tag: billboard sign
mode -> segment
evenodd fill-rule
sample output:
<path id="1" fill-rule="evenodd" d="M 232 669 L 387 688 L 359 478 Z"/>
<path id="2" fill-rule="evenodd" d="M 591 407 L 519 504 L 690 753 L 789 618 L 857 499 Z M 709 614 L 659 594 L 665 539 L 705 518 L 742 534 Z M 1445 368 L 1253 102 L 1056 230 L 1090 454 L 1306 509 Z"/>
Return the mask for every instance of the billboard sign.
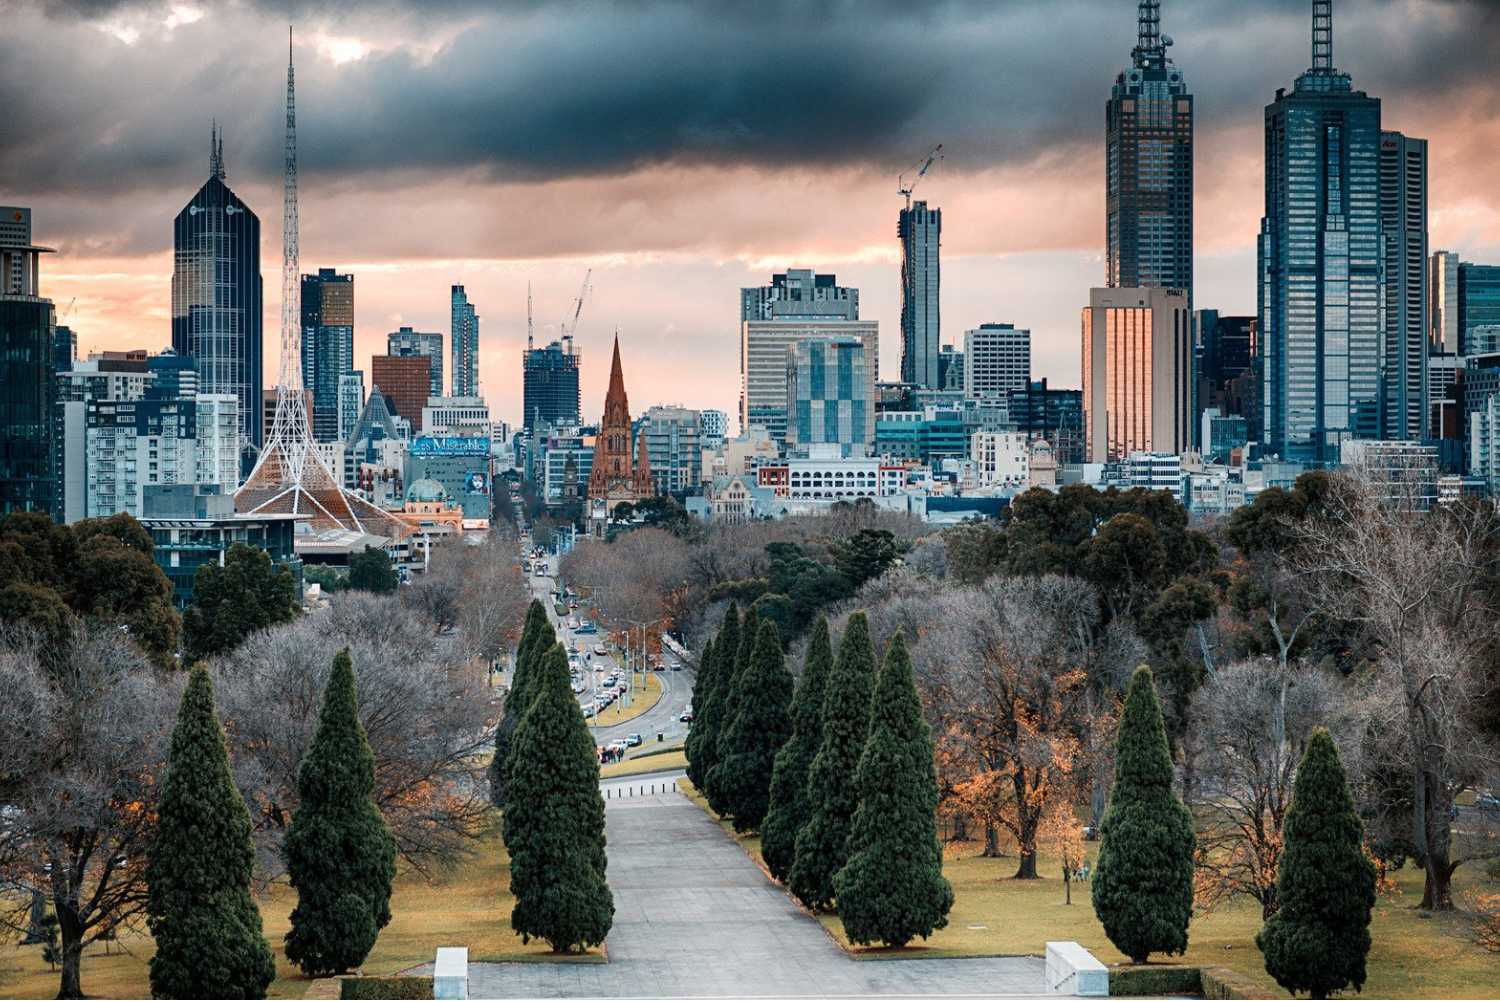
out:
<path id="1" fill-rule="evenodd" d="M 410 455 L 418 457 L 449 456 L 490 456 L 491 446 L 489 437 L 451 437 L 417 436 L 411 439 L 409 446 Z"/>
<path id="2" fill-rule="evenodd" d="M 483 472 L 470 472 L 465 475 L 465 493 L 473 495 L 478 494 L 485 494 L 489 493 L 488 482 L 488 474 Z"/>

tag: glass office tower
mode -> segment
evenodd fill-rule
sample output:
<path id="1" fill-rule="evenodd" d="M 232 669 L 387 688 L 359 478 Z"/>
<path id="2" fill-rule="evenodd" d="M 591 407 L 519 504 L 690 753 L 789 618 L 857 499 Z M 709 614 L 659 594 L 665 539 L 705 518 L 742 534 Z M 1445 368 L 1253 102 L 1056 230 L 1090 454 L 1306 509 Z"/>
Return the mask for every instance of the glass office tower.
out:
<path id="1" fill-rule="evenodd" d="M 1353 88 L 1351 77 L 1332 68 L 1330 0 L 1315 0 L 1312 68 L 1298 77 L 1291 93 L 1280 90 L 1265 112 L 1265 212 L 1258 246 L 1261 349 L 1258 359 L 1261 435 L 1266 451 L 1290 460 L 1318 463 L 1339 462 L 1342 440 L 1380 437 L 1383 274 L 1383 244 L 1379 182 L 1381 129 L 1381 101 Z"/>
<path id="2" fill-rule="evenodd" d="M 330 442 L 339 440 L 340 404 L 339 388 L 342 377 L 353 370 L 354 275 L 341 275 L 331 268 L 320 268 L 316 275 L 302 275 L 301 283 L 302 362 L 304 390 L 312 404 L 312 430 L 315 441 Z"/>
<path id="3" fill-rule="evenodd" d="M 475 307 L 469 302 L 463 285 L 454 285 L 451 289 L 451 344 L 452 358 L 451 395 L 455 397 L 478 397 L 478 319 Z"/>
<path id="4" fill-rule="evenodd" d="M 940 209 L 929 209 L 926 201 L 917 201 L 901 211 L 898 224 L 898 234 L 902 246 L 901 381 L 932 389 L 939 389 L 940 319 L 940 246 L 942 215 Z"/>
<path id="5" fill-rule="evenodd" d="M 571 335 L 540 348 L 528 348 L 523 354 L 523 428 L 534 429 L 541 423 L 556 428 L 577 423 L 580 419 L 580 389 L 579 385 L 581 354 L 575 349 Z"/>
<path id="6" fill-rule="evenodd" d="M 239 418 L 242 443 L 262 445 L 263 332 L 262 323 L 263 289 L 260 268 L 260 220 L 225 183 L 222 144 L 215 141 L 211 154 L 211 176 L 174 220 L 174 269 L 172 283 L 172 348 L 179 354 L 197 359 L 202 394 L 232 393 L 240 399 Z"/>

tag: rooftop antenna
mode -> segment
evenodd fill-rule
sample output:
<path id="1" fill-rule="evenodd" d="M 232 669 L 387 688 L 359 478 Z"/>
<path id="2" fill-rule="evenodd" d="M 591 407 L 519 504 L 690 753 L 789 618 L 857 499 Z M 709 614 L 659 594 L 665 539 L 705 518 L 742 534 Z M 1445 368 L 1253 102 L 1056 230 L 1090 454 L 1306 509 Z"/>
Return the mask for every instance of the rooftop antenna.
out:
<path id="1" fill-rule="evenodd" d="M 1312 45 L 1312 73 L 1318 75 L 1331 75 L 1334 71 L 1332 60 L 1332 0 L 1313 0 Z"/>
<path id="2" fill-rule="evenodd" d="M 225 167 L 223 153 L 222 137 L 217 128 L 216 118 L 212 124 L 210 151 L 210 169 L 211 177 L 223 181 L 225 177 Z"/>
<path id="3" fill-rule="evenodd" d="M 1160 0 L 1140 0 L 1138 7 L 1138 38 L 1137 45 L 1133 52 L 1133 64 L 1140 69 L 1159 65 L 1165 57 L 1165 42 L 1160 32 Z"/>

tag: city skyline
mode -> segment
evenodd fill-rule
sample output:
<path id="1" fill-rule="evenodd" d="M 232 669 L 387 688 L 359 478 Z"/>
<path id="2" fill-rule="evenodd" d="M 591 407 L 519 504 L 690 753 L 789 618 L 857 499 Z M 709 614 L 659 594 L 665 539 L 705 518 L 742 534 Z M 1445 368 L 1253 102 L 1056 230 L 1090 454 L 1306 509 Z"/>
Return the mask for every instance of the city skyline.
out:
<path id="1" fill-rule="evenodd" d="M 612 127 L 598 150 L 551 139 L 529 159 L 502 134 L 459 132 L 422 153 L 427 163 L 383 147 L 385 130 L 405 122 L 419 142 L 430 136 L 412 108 L 423 101 L 458 118 L 475 101 L 499 103 L 529 78 L 531 47 L 579 25 L 590 30 L 563 50 L 553 72 L 588 68 L 566 107 L 544 97 L 519 134 L 591 134 L 586 112 L 605 99 L 589 57 L 613 46 L 604 27 L 615 22 L 631 45 L 659 46 L 696 32 L 708 50 L 719 51 L 744 15 L 691 13 L 668 3 L 482 17 L 469 8 L 420 27 L 400 3 L 377 4 L 390 17 L 372 29 L 362 11 L 302 20 L 304 267 L 364 275 L 353 352 L 360 368 L 399 324 L 444 331 L 448 287 L 463 283 L 482 308 L 480 383 L 498 418 L 520 417 L 520 354 L 525 342 L 525 281 L 535 281 L 539 339 L 555 338 L 582 269 L 597 269 L 577 342 L 599 359 L 616 324 L 637 365 L 636 392 L 644 402 L 724 407 L 737 393 L 735 291 L 788 268 L 815 268 L 861 290 L 865 317 L 882 322 L 881 378 L 894 378 L 900 355 L 896 174 L 939 140 L 945 152 L 921 194 L 944 213 L 943 341 L 987 321 L 1032 329 L 1036 375 L 1077 387 L 1076 306 L 1103 270 L 1103 103 L 1135 36 L 1135 3 L 1048 4 L 1045 15 L 1007 4 L 963 26 L 1018 55 L 1003 68 L 957 29 L 977 15 L 963 3 L 942 4 L 920 21 L 934 49 L 955 60 L 941 75 L 932 52 L 884 65 L 884 96 L 913 84 L 892 109 L 879 109 L 849 81 L 830 86 L 830 75 L 858 68 L 789 41 L 718 67 L 699 59 L 633 83 L 657 96 L 692 74 L 721 73 L 732 95 L 677 102 L 649 149 Z M 203 181 L 202 130 L 216 117 L 225 137 L 230 183 L 260 217 L 275 211 L 276 96 L 282 11 L 251 5 L 228 11 L 123 3 L 86 18 L 23 6 L 3 50 L 22 72 L 30 57 L 9 46 L 41 32 L 104 39 L 48 96 L 30 94 L 13 112 L 22 124 L 46 110 L 94 138 L 42 177 L 48 137 L 29 136 L 0 155 L 17 187 L 2 200 L 32 206 L 37 242 L 57 247 L 43 292 L 60 303 L 78 295 L 79 351 L 162 346 L 169 340 L 170 216 Z M 1385 105 L 1382 125 L 1430 140 L 1431 247 L 1480 261 L 1500 256 L 1500 196 L 1478 179 L 1500 147 L 1500 125 L 1482 116 L 1486 78 L 1472 61 L 1498 29 L 1494 9 L 1478 3 L 1339 4 L 1337 62 Z M 1162 20 L 1176 41 L 1171 57 L 1193 82 L 1196 107 L 1196 306 L 1233 314 L 1254 313 L 1257 206 L 1236 192 L 1262 186 L 1261 112 L 1275 90 L 1307 68 L 1305 3 L 1281 2 L 1247 15 L 1220 4 L 1167 4 Z M 833 117 L 845 118 L 821 148 L 794 122 L 779 132 L 748 99 L 767 97 L 757 71 L 776 58 L 796 70 L 787 87 L 822 82 Z M 114 128 L 69 106 L 71 86 L 111 69 L 163 92 L 131 105 L 123 92 L 107 101 Z M 913 23 L 899 12 L 869 26 L 816 5 L 801 13 L 848 28 L 855 51 L 889 58 L 892 31 Z M 508 76 L 466 62 L 485 37 L 523 27 Z M 186 65 L 217 58 L 222 81 L 193 92 L 166 79 L 184 67 L 145 68 L 176 54 Z M 1047 61 L 1049 86 L 1028 96 L 1017 91 L 1050 49 L 1036 40 L 1070 35 L 1070 62 Z M 378 72 L 396 73 L 417 96 L 355 92 Z M 602 398 L 607 373 L 583 367 L 584 414 Z M 477 97 L 441 89 L 460 70 L 476 73 Z M 171 121 L 129 123 L 161 100 L 179 109 Z M 1235 40 L 1252 27 L 1267 44 L 1239 51 Z M 666 42 L 645 32 L 677 13 Z M 396 207 L 396 226 L 369 201 Z M 738 124 L 762 142 L 748 142 L 726 127 Z M 262 239 L 262 265 L 280 249 Z M 274 288 L 264 310 L 277 314 Z"/>

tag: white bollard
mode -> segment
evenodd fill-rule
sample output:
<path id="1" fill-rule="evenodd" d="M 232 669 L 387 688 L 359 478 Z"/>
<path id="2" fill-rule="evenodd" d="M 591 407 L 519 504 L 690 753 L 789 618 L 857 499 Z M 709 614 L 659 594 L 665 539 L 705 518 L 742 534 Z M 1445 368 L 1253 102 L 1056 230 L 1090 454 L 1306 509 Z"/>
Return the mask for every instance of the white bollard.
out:
<path id="1" fill-rule="evenodd" d="M 466 947 L 437 948 L 434 968 L 433 985 L 433 999 L 438 1000 L 468 1000 L 468 952 Z"/>
<path id="2" fill-rule="evenodd" d="M 1046 994 L 1084 997 L 1107 997 L 1109 993 L 1108 968 L 1077 942 L 1046 942 Z"/>

